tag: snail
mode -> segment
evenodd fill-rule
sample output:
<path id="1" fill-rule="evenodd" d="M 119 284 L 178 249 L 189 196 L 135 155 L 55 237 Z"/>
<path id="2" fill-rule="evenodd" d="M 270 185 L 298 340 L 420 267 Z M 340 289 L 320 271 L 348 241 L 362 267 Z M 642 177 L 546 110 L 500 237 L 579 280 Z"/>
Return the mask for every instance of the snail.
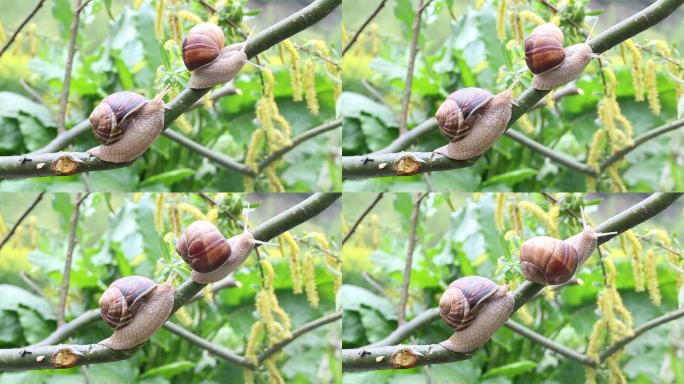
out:
<path id="1" fill-rule="evenodd" d="M 186 67 L 191 73 L 189 87 L 195 89 L 209 88 L 229 81 L 234 78 L 241 69 L 248 61 L 245 51 L 246 43 L 238 43 L 224 47 L 224 33 L 219 27 L 211 23 L 202 23 L 192 27 L 182 42 L 182 57 Z"/>
<path id="2" fill-rule="evenodd" d="M 166 282 L 159 284 L 143 276 L 127 276 L 114 281 L 105 291 L 99 301 L 100 312 L 106 323 L 114 329 L 112 336 L 98 343 L 114 350 L 124 350 L 132 348 L 147 341 L 157 329 L 161 327 L 168 318 L 173 308 L 175 290 L 171 285 L 174 275 L 171 275 Z"/>
<path id="3" fill-rule="evenodd" d="M 90 122 L 94 134 L 102 144 L 89 150 L 88 153 L 104 161 L 116 163 L 122 163 L 132 161 L 144 153 L 162 131 L 164 127 L 164 114 L 166 107 L 162 100 L 169 88 L 167 87 L 156 96 L 151 101 L 136 93 L 125 91 L 113 93 L 105 98 L 93 111 L 89 117 Z"/>
<path id="4" fill-rule="evenodd" d="M 464 88 L 450 94 L 440 106 L 436 114 L 436 118 L 441 133 L 449 140 L 448 144 L 433 151 L 455 160 L 466 160 L 479 156 L 490 148 L 498 138 L 504 133 L 511 118 L 513 101 L 511 92 L 517 81 L 513 85 L 500 94 L 492 95 L 489 91 L 478 88 Z"/>
<path id="5" fill-rule="evenodd" d="M 573 277 L 577 269 L 591 254 L 597 246 L 598 237 L 613 235 L 617 232 L 599 233 L 585 222 L 582 209 L 583 231 L 565 240 L 544 236 L 539 236 L 528 239 L 522 246 L 520 252 L 520 263 L 522 272 L 527 280 L 544 285 L 555 285 L 565 283 Z"/>
<path id="6" fill-rule="evenodd" d="M 586 42 L 577 44 L 564 48 L 564 35 L 558 27 L 550 23 L 538 25 L 527 38 L 524 43 L 526 64 L 534 75 L 532 85 L 537 90 L 549 90 L 574 80 L 578 77 L 592 59 L 599 57 Z"/>
<path id="7" fill-rule="evenodd" d="M 470 352 L 485 344 L 491 337 L 509 318 L 513 310 L 515 301 L 513 295 L 509 293 L 507 285 L 499 285 L 489 279 L 478 276 L 468 276 L 456 280 L 449 285 L 441 297 L 439 303 L 440 316 L 447 325 L 456 331 L 452 336 L 441 344 L 444 348 L 456 352 Z"/>
<path id="8" fill-rule="evenodd" d="M 247 229 L 247 223 L 242 233 L 227 240 L 223 235 L 212 223 L 199 220 L 190 224 L 183 233 L 176 245 L 176 251 L 192 269 L 192 280 L 201 284 L 206 284 L 218 281 L 224 278 L 238 267 L 245 260 L 256 244 L 270 244 L 255 239 Z"/>

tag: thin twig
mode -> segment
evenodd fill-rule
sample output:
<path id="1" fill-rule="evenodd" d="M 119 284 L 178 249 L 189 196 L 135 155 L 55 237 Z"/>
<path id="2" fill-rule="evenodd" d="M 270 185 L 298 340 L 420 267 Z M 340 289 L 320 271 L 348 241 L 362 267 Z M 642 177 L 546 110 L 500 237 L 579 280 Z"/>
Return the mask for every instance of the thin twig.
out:
<path id="1" fill-rule="evenodd" d="M 9 240 L 14 234 L 19 226 L 28 215 L 34 209 L 44 196 L 44 192 L 41 192 L 32 203 L 24 212 L 15 223 L 10 230 L 5 236 L 0 243 L 0 250 Z"/>
<path id="2" fill-rule="evenodd" d="M 66 109 L 68 100 L 72 69 L 73 65 L 73 59 L 76 49 L 76 42 L 80 17 L 81 7 L 81 0 L 76 0 L 76 10 L 73 15 L 70 33 L 70 38 L 67 50 L 67 58 L 63 80 L 62 91 L 60 98 L 60 106 L 57 125 L 57 130 L 58 134 L 63 133 L 65 129 Z"/>
<path id="3" fill-rule="evenodd" d="M 42 297 L 47 301 L 45 302 L 49 302 L 48 298 L 43 291 L 35 282 L 30 279 L 26 273 L 23 270 L 18 273 L 20 277 L 29 288 L 37 294 Z"/>
<path id="4" fill-rule="evenodd" d="M 590 357 L 581 353 L 575 351 L 567 347 L 529 329 L 514 321 L 509 319 L 504 325 L 515 332 L 550 350 L 551 350 L 579 363 L 591 367 L 596 367 L 597 365 Z"/>
<path id="5" fill-rule="evenodd" d="M 381 1 L 376 8 L 355 33 L 352 38 L 342 50 L 342 56 L 344 56 L 347 52 L 357 40 L 363 31 L 368 25 L 378 14 L 382 9 L 387 1 L 388 0 L 381 0 Z"/>
<path id="6" fill-rule="evenodd" d="M 234 352 L 208 341 L 178 325 L 170 321 L 168 321 L 162 326 L 167 330 L 193 344 L 209 352 L 214 355 L 219 357 L 226 361 L 251 369 L 257 368 L 248 359 Z"/>
<path id="7" fill-rule="evenodd" d="M 195 0 L 199 3 L 213 14 L 214 13 L 216 13 L 216 9 L 211 5 L 204 0 Z"/>
<path id="8" fill-rule="evenodd" d="M 383 197 L 383 193 L 379 193 L 376 197 L 366 209 L 358 218 L 354 223 L 347 234 L 344 237 L 341 242 L 342 247 L 348 240 L 355 231 L 365 217 L 375 206 Z"/>
<path id="9" fill-rule="evenodd" d="M 418 49 L 418 41 L 423 9 L 433 0 L 428 0 L 426 4 L 423 0 L 419 0 L 418 8 L 414 20 L 412 28 L 412 38 L 409 50 L 408 62 L 407 67 L 404 85 L 404 91 L 402 97 L 399 132 L 401 134 L 407 132 L 407 127 L 408 113 L 410 102 L 415 62 Z"/>
<path id="10" fill-rule="evenodd" d="M 412 268 L 412 264 L 413 256 L 417 239 L 416 235 L 420 209 L 420 205 L 422 201 L 427 195 L 427 193 L 422 193 L 417 195 L 414 201 L 413 207 L 408 241 L 407 252 L 403 277 L 403 281 L 398 310 L 398 324 L 403 325 L 406 321 L 406 308 Z"/>
<path id="11" fill-rule="evenodd" d="M 64 267 L 63 276 L 60 293 L 60 299 L 57 314 L 57 323 L 59 327 L 65 324 L 66 301 L 68 295 L 70 275 L 74 248 L 75 248 L 76 236 L 80 206 L 83 201 L 88 195 L 86 193 L 82 198 L 80 192 L 76 196 L 71 218 L 70 221 L 70 228 L 67 243 L 67 248 Z"/>
<path id="12" fill-rule="evenodd" d="M 18 35 L 25 26 L 35 15 L 43 5 L 45 0 L 40 0 L 31 12 L 23 21 L 5 44 L 0 51 L 0 56 L 2 56 L 5 52 L 11 45 L 14 41 Z"/>

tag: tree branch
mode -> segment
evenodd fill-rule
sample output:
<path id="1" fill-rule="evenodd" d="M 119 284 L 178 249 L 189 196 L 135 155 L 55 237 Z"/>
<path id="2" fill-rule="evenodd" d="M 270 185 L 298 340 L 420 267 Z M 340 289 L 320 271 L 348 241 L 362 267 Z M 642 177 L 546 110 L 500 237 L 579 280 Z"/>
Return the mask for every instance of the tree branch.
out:
<path id="1" fill-rule="evenodd" d="M 20 225 L 23 221 L 37 205 L 42 199 L 44 195 L 44 192 L 41 192 L 32 203 L 24 212 L 15 223 L 10 230 L 5 236 L 0 243 L 0 251 L 14 234 Z"/>
<path id="2" fill-rule="evenodd" d="M 29 154 L 20 156 L 8 156 L 0 157 L 0 178 L 48 176 L 63 176 L 84 172 L 106 170 L 128 166 L 132 163 L 121 163 L 117 164 L 105 162 L 84 152 L 75 152 L 67 153 L 74 159 L 73 163 L 77 163 L 69 168 L 69 172 L 57 172 L 51 171 L 54 162 L 63 157 L 64 153 L 46 153 L 42 148 L 38 155 Z M 262 31 L 246 42 L 245 53 L 251 58 L 299 32 L 315 24 L 330 13 L 341 4 L 341 0 L 316 0 L 304 8 Z M 167 127 L 181 115 L 188 110 L 212 88 L 202 89 L 185 88 L 171 101 L 167 104 L 168 108 L 165 113 L 165 127 Z M 90 127 L 90 123 L 86 120 L 73 127 L 86 130 Z M 42 168 L 35 168 L 35 163 L 45 163 Z M 69 140 L 74 138 L 70 135 Z M 64 142 L 67 138 L 60 141 Z"/>
<path id="3" fill-rule="evenodd" d="M 401 107 L 399 133 L 402 134 L 407 132 L 407 124 L 413 78 L 413 74 L 418 47 L 418 41 L 422 16 L 422 12 L 424 11 L 424 0 L 419 0 L 418 6 L 412 27 L 412 38 L 409 50 L 409 54 L 407 68 L 405 77 L 405 81 Z M 432 0 L 428 0 L 425 5 L 429 5 Z"/>
<path id="4" fill-rule="evenodd" d="M 466 161 L 455 161 L 443 156 L 428 152 L 410 152 L 409 167 L 396 167 L 396 164 L 406 160 L 407 153 L 385 153 L 379 156 L 372 154 L 364 156 L 343 156 L 342 162 L 344 179 L 390 176 L 408 176 L 428 172 L 461 168 L 472 165 L 477 158 Z M 605 51 L 660 22 L 682 5 L 683 0 L 658 0 L 649 6 L 610 28 L 602 32 L 587 42 L 597 54 Z M 519 95 L 513 103 L 512 116 L 508 124 L 509 128 L 524 114 L 533 108 L 549 91 L 542 91 L 529 87 Z M 385 163 L 386 167 L 380 168 L 374 167 L 379 163 Z"/>
<path id="5" fill-rule="evenodd" d="M 5 52 L 12 44 L 21 31 L 25 26 L 36 14 L 43 5 L 46 0 L 40 0 L 37 4 L 27 17 L 23 21 L 15 31 L 9 39 L 0 50 L 0 56 L 2 56 Z"/>
<path id="6" fill-rule="evenodd" d="M 66 254 L 61 287 L 60 292 L 60 297 L 57 314 L 57 325 L 59 327 L 65 324 L 65 320 L 66 302 L 68 294 L 70 276 L 72 261 L 76 240 L 76 234 L 78 222 L 80 207 L 81 204 L 88 195 L 87 193 L 83 198 L 79 192 L 76 196 L 70 220 Z"/>
<path id="7" fill-rule="evenodd" d="M 67 58 L 63 80 L 62 90 L 60 98 L 58 119 L 57 124 L 57 130 L 58 134 L 65 131 L 65 126 L 66 110 L 68 99 L 71 79 L 71 75 L 73 64 L 73 59 L 76 49 L 76 42 L 80 17 L 80 13 L 82 9 L 81 4 L 81 0 L 76 0 L 76 6 L 74 12 L 70 29 L 70 37 L 67 50 Z"/>
<path id="8" fill-rule="evenodd" d="M 472 357 L 472 353 L 458 353 L 447 350 L 438 344 L 422 345 L 396 345 L 384 346 L 385 340 L 375 343 L 381 346 L 370 346 L 354 349 L 342 349 L 343 371 L 410 368 L 429 364 L 444 363 L 462 360 Z M 595 228 L 598 233 L 617 232 L 617 234 L 599 238 L 598 243 L 602 244 L 621 233 L 636 226 L 662 212 L 681 196 L 681 193 L 654 193 L 640 202 L 628 208 L 600 224 Z M 515 301 L 514 313 L 545 287 L 536 283 L 525 281 L 514 291 Z M 395 341 L 399 337 L 404 337 L 420 326 L 426 324 L 438 316 L 437 309 L 432 309 L 420 316 L 422 320 L 409 322 L 401 331 L 396 330 L 386 338 Z"/>
<path id="9" fill-rule="evenodd" d="M 408 241 L 406 261 L 403 276 L 403 280 L 398 311 L 398 321 L 399 325 L 403 325 L 406 321 L 406 307 L 408 299 L 408 293 L 411 275 L 413 255 L 417 239 L 416 234 L 421 202 L 427 195 L 427 193 L 422 193 L 417 195 L 414 201 L 411 219 L 411 223 Z"/>
<path id="10" fill-rule="evenodd" d="M 344 237 L 341 242 L 342 247 L 349 239 L 363 220 L 377 204 L 382 198 L 384 194 L 380 192 L 376 197 L 361 215 L 357 219 L 352 226 L 349 231 Z"/>
<path id="11" fill-rule="evenodd" d="M 38 346 L 10 349 L 0 349 L 0 371 L 57 368 L 69 368 L 77 366 L 115 361 L 130 358 L 141 346 L 123 351 L 115 351 L 98 344 L 80 345 L 44 345 L 44 341 Z M 253 236 L 258 240 L 267 241 L 280 234 L 295 227 L 317 215 L 331 205 L 339 198 L 341 194 L 331 193 L 317 193 L 256 227 L 252 231 Z M 172 314 L 188 302 L 201 290 L 207 286 L 188 279 L 176 289 L 174 306 Z M 75 331 L 76 326 L 71 326 L 76 320 L 60 328 L 47 339 L 54 340 L 60 337 L 66 337 Z M 93 322 L 95 314 L 90 311 L 78 317 L 79 324 Z"/>
<path id="12" fill-rule="evenodd" d="M 248 359 L 226 348 L 224 348 L 209 341 L 204 339 L 197 335 L 170 321 L 167 321 L 163 326 L 163 328 L 197 346 L 224 360 L 241 366 L 247 368 L 252 369 L 257 368 Z"/>
<path id="13" fill-rule="evenodd" d="M 344 56 L 349 49 L 351 48 L 363 31 L 367 26 L 378 14 L 386 4 L 387 0 L 381 0 L 381 1 L 376 8 L 356 32 L 353 36 L 351 40 L 347 43 L 345 47 L 343 48 L 341 56 Z"/>

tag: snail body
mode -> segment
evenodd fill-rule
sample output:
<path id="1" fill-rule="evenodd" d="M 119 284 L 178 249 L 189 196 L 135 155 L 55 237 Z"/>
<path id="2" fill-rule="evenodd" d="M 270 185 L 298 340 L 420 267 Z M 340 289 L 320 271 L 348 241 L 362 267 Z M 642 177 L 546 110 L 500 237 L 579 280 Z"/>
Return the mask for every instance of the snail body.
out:
<path id="1" fill-rule="evenodd" d="M 440 298 L 439 308 L 441 317 L 447 325 L 456 331 L 452 336 L 440 344 L 445 348 L 455 352 L 470 352 L 484 345 L 491 337 L 505 322 L 513 311 L 515 301 L 513 296 L 505 285 L 501 286 L 486 278 L 478 276 L 467 276 L 459 279 L 451 283 Z"/>
<path id="2" fill-rule="evenodd" d="M 520 262 L 522 273 L 527 280 L 544 285 L 555 285 L 562 284 L 570 280 L 575 274 L 578 267 L 584 263 L 597 247 L 599 237 L 616 234 L 615 232 L 603 233 L 597 233 L 595 229 L 585 223 L 583 215 L 583 230 L 577 234 L 565 240 L 544 236 L 533 237 L 524 242 L 520 251 Z"/>
<path id="3" fill-rule="evenodd" d="M 597 57 L 590 46 L 585 42 L 564 48 L 564 37 L 562 31 L 555 25 L 547 23 L 536 27 L 525 41 L 525 59 L 528 67 L 534 74 L 532 85 L 537 90 L 549 90 L 574 80 L 579 76 L 593 58 Z"/>
<path id="4" fill-rule="evenodd" d="M 510 88 L 502 93 L 494 95 L 485 90 L 477 88 L 464 88 L 449 95 L 436 112 L 436 117 L 441 133 L 451 142 L 433 151 L 455 160 L 464 160 L 471 159 L 480 155 L 488 150 L 500 136 L 504 133 L 511 118 L 513 101 Z"/>
<path id="5" fill-rule="evenodd" d="M 195 89 L 209 88 L 232 80 L 246 63 L 248 59 L 245 51 L 246 43 L 237 43 L 224 47 L 225 38 L 222 30 L 216 25 L 209 23 L 202 23 L 193 27 L 182 41 L 182 57 L 187 69 L 192 72 L 188 87 Z"/>
<path id="6" fill-rule="evenodd" d="M 131 161 L 142 155 L 164 129 L 164 119 L 165 105 L 162 100 L 168 89 L 167 88 L 149 101 L 142 96 L 132 92 L 118 92 L 108 96 L 94 109 L 89 118 L 95 136 L 103 143 L 99 146 L 89 149 L 88 153 L 104 161 L 116 163 L 122 163 Z"/>
<path id="7" fill-rule="evenodd" d="M 113 335 L 97 343 L 115 350 L 126 350 L 141 344 L 148 340 L 156 330 L 160 328 L 168 318 L 173 308 L 175 291 L 169 281 L 159 284 L 143 276 L 127 276 L 114 281 L 105 291 L 99 301 L 100 311 L 104 320 L 114 330 Z"/>
<path id="8" fill-rule="evenodd" d="M 245 260 L 256 244 L 261 242 L 257 241 L 250 232 L 245 229 L 242 233 L 227 239 L 222 235 L 214 225 L 205 221 L 194 221 L 181 236 L 176 246 L 176 251 L 192 268 L 192 280 L 201 284 L 207 284 L 221 280 L 233 271 Z"/>

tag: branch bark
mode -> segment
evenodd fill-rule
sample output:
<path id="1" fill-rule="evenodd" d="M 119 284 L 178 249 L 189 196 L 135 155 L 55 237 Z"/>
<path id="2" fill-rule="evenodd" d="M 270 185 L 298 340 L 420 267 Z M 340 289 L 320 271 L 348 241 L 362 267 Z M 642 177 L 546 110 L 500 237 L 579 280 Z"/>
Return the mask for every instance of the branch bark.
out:
<path id="1" fill-rule="evenodd" d="M 4 45 L 0 51 L 0 58 L 4 54 L 7 49 L 12 45 L 18 35 L 25 26 L 36 14 L 43 5 L 46 0 L 40 0 L 34 8 L 29 14 L 23 21 Z"/>
<path id="2" fill-rule="evenodd" d="M 411 223 L 408 241 L 407 252 L 403 277 L 402 289 L 400 296 L 400 301 L 398 309 L 398 321 L 399 325 L 403 325 L 406 321 L 406 307 L 408 299 L 408 293 L 410 282 L 413 256 L 417 239 L 416 237 L 417 227 L 420 210 L 420 205 L 422 201 L 427 195 L 427 193 L 421 193 L 415 197 L 411 219 Z"/>
<path id="3" fill-rule="evenodd" d="M 69 231 L 63 276 L 60 292 L 60 297 L 57 315 L 57 324 L 59 328 L 65 324 L 66 302 L 68 295 L 70 276 L 72 262 L 76 239 L 76 234 L 80 209 L 80 205 L 87 196 L 87 193 L 83 198 L 79 192 L 76 196 L 71 218 L 70 217 Z"/>
<path id="4" fill-rule="evenodd" d="M 370 154 L 365 156 L 343 156 L 343 178 L 348 179 L 389 176 L 408 176 L 427 172 L 457 169 L 472 165 L 477 158 L 466 161 L 455 161 L 443 156 L 430 152 L 410 152 L 410 168 L 396 167 L 396 164 L 406 160 L 407 153 L 390 153 L 382 151 L 381 155 Z M 592 48 L 595 54 L 602 53 L 637 34 L 660 22 L 680 7 L 684 2 L 680 0 L 658 0 L 649 6 L 610 28 L 602 32 L 587 42 Z M 524 114 L 533 108 L 549 91 L 542 91 L 529 87 L 518 96 L 514 102 L 512 109 L 512 116 L 508 124 L 509 128 Z M 382 168 L 376 167 L 377 163 L 387 164 Z M 427 119 L 434 124 L 434 119 Z"/>
<path id="5" fill-rule="evenodd" d="M 420 345 L 389 345 L 384 339 L 372 345 L 355 349 L 342 349 L 343 371 L 411 368 L 428 364 L 445 363 L 467 359 L 471 357 L 472 353 L 457 353 L 447 350 L 438 344 Z M 638 225 L 662 212 L 681 196 L 681 193 L 654 193 L 640 202 L 612 217 L 595 227 L 597 232 L 617 232 L 617 234 L 599 238 L 598 243 L 602 244 L 621 233 Z M 386 338 L 392 342 L 408 335 L 415 329 L 433 320 L 438 316 L 437 309 L 433 309 L 420 316 L 420 321 L 414 321 L 407 323 L 403 329 L 398 329 Z M 545 286 L 527 281 L 519 286 L 514 292 L 515 300 L 514 312 L 537 294 Z"/>
<path id="6" fill-rule="evenodd" d="M 37 155 L 31 154 L 0 157 L 0 178 L 32 177 L 41 176 L 62 176 L 91 171 L 100 171 L 129 166 L 132 163 L 123 163 L 117 164 L 105 162 L 84 152 L 73 152 L 67 153 L 72 159 L 72 163 L 67 172 L 53 171 L 54 163 L 63 158 L 65 153 L 47 153 L 43 147 Z M 316 0 L 302 9 L 262 31 L 246 42 L 245 53 L 251 58 L 299 32 L 308 28 L 324 18 L 341 4 L 341 0 Z M 165 124 L 166 128 L 182 114 L 188 110 L 208 92 L 212 89 L 195 89 L 185 88 L 171 101 L 167 105 L 168 109 L 165 113 Z M 73 127 L 80 132 L 87 131 L 90 126 L 90 122 L 86 120 Z M 74 135 L 60 140 L 59 145 L 69 139 L 73 141 Z M 34 167 L 43 162 L 41 168 Z M 48 145 L 54 147 L 53 142 Z"/>
<path id="7" fill-rule="evenodd" d="M 46 345 L 45 340 L 37 345 L 23 348 L 5 349 L 0 349 L 0 371 L 39 369 L 52 368 L 69 368 L 83 365 L 110 362 L 130 358 L 141 346 L 125 351 L 115 351 L 98 344 L 78 345 Z M 267 241 L 285 232 L 314 217 L 334 203 L 341 195 L 333 193 L 319 193 L 313 195 L 301 202 L 252 229 L 253 238 L 263 241 Z M 206 285 L 196 283 L 189 279 L 176 288 L 174 307 L 172 314 L 192 299 Z M 59 335 L 52 334 L 48 339 L 55 340 L 61 337 L 65 338 L 79 328 L 72 326 L 73 322 L 59 328 Z M 97 310 L 92 310 L 76 318 L 82 326 L 97 319 Z"/>
<path id="8" fill-rule="evenodd" d="M 341 242 L 342 247 L 346 243 L 356 230 L 360 224 L 363 220 L 377 204 L 382 198 L 384 194 L 380 192 L 376 197 L 371 203 L 357 219 L 352 226 L 349 231 L 344 237 Z"/>
<path id="9" fill-rule="evenodd" d="M 418 42 L 422 17 L 422 13 L 425 9 L 424 4 L 424 0 L 419 0 L 418 6 L 412 27 L 412 38 L 409 50 L 409 54 L 404 86 L 401 109 L 399 132 L 401 134 L 405 133 L 407 129 L 408 111 L 409 109 L 415 62 L 418 48 Z M 432 1 L 428 0 L 427 5 Z"/>
<path id="10" fill-rule="evenodd" d="M 67 50 L 67 58 L 63 80 L 63 84 L 60 99 L 60 107 L 58 116 L 57 129 L 58 134 L 59 134 L 65 131 L 65 127 L 66 109 L 68 100 L 72 69 L 73 65 L 73 59 L 76 49 L 76 41 L 78 33 L 78 29 L 80 18 L 80 13 L 82 9 L 81 4 L 81 0 L 76 0 L 76 4 L 70 29 L 70 38 Z"/>
<path id="11" fill-rule="evenodd" d="M 357 40 L 363 31 L 367 26 L 378 14 L 386 4 L 387 0 L 381 0 L 381 1 L 376 8 L 356 32 L 353 36 L 351 40 L 347 43 L 345 47 L 343 48 L 341 56 L 344 56 Z"/>

